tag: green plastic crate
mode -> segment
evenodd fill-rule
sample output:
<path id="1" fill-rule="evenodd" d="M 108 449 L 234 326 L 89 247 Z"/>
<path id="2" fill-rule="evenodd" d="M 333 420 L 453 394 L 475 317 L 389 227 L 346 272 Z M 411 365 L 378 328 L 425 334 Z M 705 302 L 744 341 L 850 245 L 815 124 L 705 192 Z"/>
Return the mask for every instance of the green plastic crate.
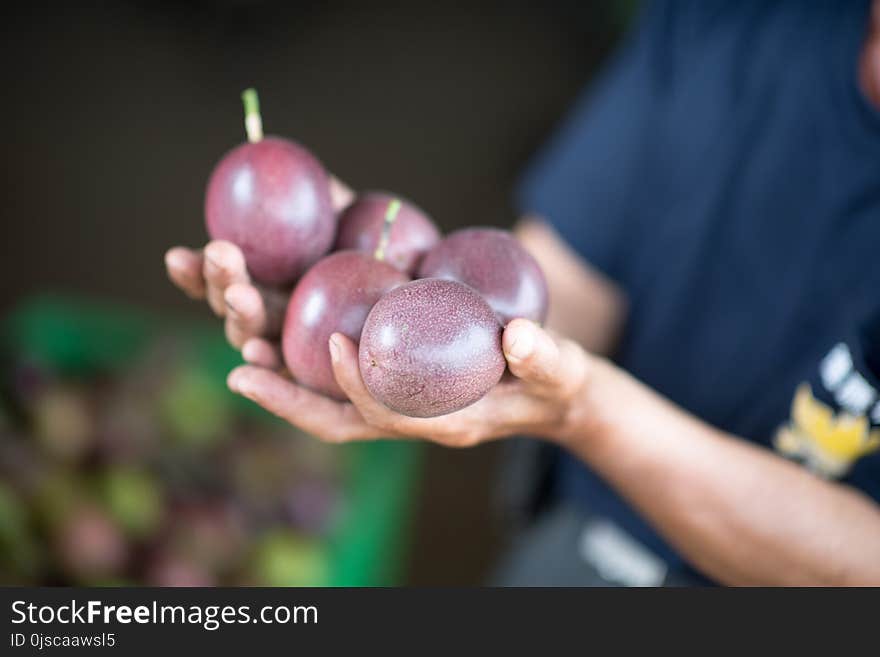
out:
<path id="1" fill-rule="evenodd" d="M 267 422 L 281 422 L 251 402 L 229 392 L 225 385 L 226 374 L 242 361 L 239 353 L 226 343 L 218 326 L 166 321 L 144 311 L 79 299 L 43 296 L 22 303 L 5 321 L 4 345 L 18 356 L 42 363 L 63 374 L 85 376 L 95 372 L 119 371 L 131 363 L 158 333 L 172 333 L 183 337 L 187 343 L 188 365 L 216 384 L 218 394 L 228 397 L 227 401 L 241 411 L 259 415 Z M 384 440 L 335 447 L 344 451 L 346 504 L 335 530 L 325 544 L 329 563 L 328 586 L 384 586 L 399 583 L 405 557 L 410 513 L 419 465 L 420 446 L 415 442 Z"/>

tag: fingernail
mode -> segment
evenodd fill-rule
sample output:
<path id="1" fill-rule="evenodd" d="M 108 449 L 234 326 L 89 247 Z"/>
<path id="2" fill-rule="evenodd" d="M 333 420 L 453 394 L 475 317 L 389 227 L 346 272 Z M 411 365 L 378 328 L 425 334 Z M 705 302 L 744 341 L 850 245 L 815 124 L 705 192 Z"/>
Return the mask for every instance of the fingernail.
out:
<path id="1" fill-rule="evenodd" d="M 239 381 L 240 377 L 236 371 L 232 371 L 229 375 L 227 379 L 227 384 L 230 390 L 237 393 L 239 392 Z"/>
<path id="2" fill-rule="evenodd" d="M 247 376 L 242 372 L 238 370 L 234 370 L 230 374 L 227 380 L 227 384 L 230 389 L 237 394 L 244 396 L 248 396 L 251 391 L 251 385 Z"/>
<path id="3" fill-rule="evenodd" d="M 253 388 L 251 382 L 245 377 L 239 377 L 239 379 L 237 382 L 237 386 L 236 393 L 246 397 L 252 397 Z"/>
<path id="4" fill-rule="evenodd" d="M 332 362 L 336 363 L 339 362 L 340 356 L 340 349 L 338 344 L 332 335 L 329 341 L 329 346 L 330 354 Z"/>
<path id="5" fill-rule="evenodd" d="M 523 360 L 530 356 L 533 350 L 534 342 L 534 335 L 529 331 L 520 331 L 510 346 L 508 355 L 518 360 Z"/>

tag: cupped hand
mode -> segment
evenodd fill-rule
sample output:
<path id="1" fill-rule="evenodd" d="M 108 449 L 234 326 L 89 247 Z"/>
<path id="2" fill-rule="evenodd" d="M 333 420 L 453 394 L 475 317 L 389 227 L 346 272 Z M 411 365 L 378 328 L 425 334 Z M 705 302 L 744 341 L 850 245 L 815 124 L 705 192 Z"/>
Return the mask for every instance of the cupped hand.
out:
<path id="1" fill-rule="evenodd" d="M 434 418 L 411 418 L 391 411 L 371 396 L 360 375 L 356 344 L 341 334 L 333 334 L 328 345 L 336 379 L 351 401 L 338 402 L 300 386 L 270 367 L 245 365 L 233 370 L 227 379 L 230 388 L 301 429 L 325 441 L 334 443 L 392 437 L 422 438 L 450 447 L 471 446 L 490 439 L 521 433 L 562 440 L 584 407 L 581 401 L 594 359 L 572 341 L 554 336 L 528 320 L 516 319 L 509 323 L 503 334 L 502 347 L 512 376 L 506 376 L 480 401 L 455 413 Z M 265 351 L 278 365 L 277 354 L 272 354 L 272 346 L 264 340 L 254 339 L 245 344 L 245 350 Z"/>
<path id="2" fill-rule="evenodd" d="M 171 248 L 165 255 L 167 273 L 173 283 L 193 299 L 206 299 L 216 315 L 225 319 L 226 336 L 231 344 L 242 351 L 242 355 L 247 362 L 270 368 L 277 368 L 279 363 L 276 343 L 282 327 L 285 309 L 290 296 L 290 290 L 262 286 L 252 281 L 248 273 L 243 254 L 237 246 L 227 241 L 217 240 L 209 242 L 203 249 L 191 249 L 179 246 Z M 331 178 L 331 198 L 336 211 L 349 204 L 353 197 L 352 191 L 337 179 Z M 254 338 L 262 339 L 246 346 Z"/>
<path id="3" fill-rule="evenodd" d="M 230 242 L 218 240 L 208 243 L 204 250 L 194 250 L 183 247 L 171 248 L 166 255 L 166 266 L 170 279 L 187 294 L 194 299 L 205 299 L 218 317 L 225 318 L 225 329 L 227 338 L 234 347 L 241 349 L 250 338 L 259 337 L 274 340 L 279 336 L 290 291 L 257 285 L 250 280 L 241 250 Z M 274 362 L 268 361 L 262 365 L 273 366 Z"/>
<path id="4" fill-rule="evenodd" d="M 169 278 L 192 299 L 206 299 L 214 312 L 224 319 L 227 338 L 249 364 L 233 369 L 228 378 L 228 387 L 305 431 L 325 441 L 334 443 L 381 438 L 405 437 L 420 438 L 448 446 L 462 447 L 509 435 L 522 433 L 560 440 L 575 426 L 583 426 L 582 398 L 591 369 L 599 362 L 573 341 L 555 336 L 523 318 L 510 321 L 503 334 L 502 345 L 510 373 L 478 402 L 457 412 L 436 418 L 413 418 L 396 414 L 371 397 L 360 375 L 356 344 L 341 334 L 333 334 L 328 345 L 336 379 L 351 401 L 339 402 L 297 385 L 284 372 L 278 341 L 290 290 L 259 286 L 250 279 L 241 250 L 229 241 L 211 241 L 203 249 L 171 248 L 164 257 Z M 346 207 L 353 197 L 351 190 L 337 180 L 331 179 L 331 194 L 336 210 Z"/>

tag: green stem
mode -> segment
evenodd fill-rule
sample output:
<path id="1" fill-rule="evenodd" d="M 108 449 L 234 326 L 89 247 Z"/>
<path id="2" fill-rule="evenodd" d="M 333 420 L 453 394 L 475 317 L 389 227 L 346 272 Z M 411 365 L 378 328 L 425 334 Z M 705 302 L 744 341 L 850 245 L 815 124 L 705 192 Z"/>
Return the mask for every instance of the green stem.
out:
<path id="1" fill-rule="evenodd" d="M 248 141 L 252 143 L 256 143 L 262 140 L 263 136 L 262 121 L 260 113 L 258 94 L 255 89 L 250 88 L 243 91 L 241 95 L 244 107 L 245 117 L 245 125 Z"/>
<path id="2" fill-rule="evenodd" d="M 390 240 L 391 230 L 401 208 L 401 201 L 395 198 L 389 202 L 385 216 L 379 243 L 374 253 L 374 258 L 382 262 L 385 258 L 385 252 Z"/>

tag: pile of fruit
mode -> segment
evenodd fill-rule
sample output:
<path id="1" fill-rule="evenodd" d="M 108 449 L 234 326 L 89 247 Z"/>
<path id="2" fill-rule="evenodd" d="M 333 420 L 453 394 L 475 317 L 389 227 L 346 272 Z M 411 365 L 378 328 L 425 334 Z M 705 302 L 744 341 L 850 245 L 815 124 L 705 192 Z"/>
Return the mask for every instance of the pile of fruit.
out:
<path id="1" fill-rule="evenodd" d="M 3 584 L 318 585 L 326 583 L 330 565 L 326 546 L 346 499 L 341 452 L 233 404 L 237 401 L 204 371 L 185 363 L 193 345 L 171 336 L 159 339 L 122 373 L 76 378 L 30 362 L 8 363 L 0 416 L 0 580 Z"/>
<path id="2" fill-rule="evenodd" d="M 453 232 L 444 239 L 429 217 L 419 208 L 388 193 L 364 192 L 337 215 L 331 202 L 330 179 L 322 164 L 301 145 L 279 137 L 264 137 L 256 93 L 249 89 L 243 94 L 248 141 L 229 152 L 216 167 L 208 184 L 205 206 L 207 230 L 212 238 L 226 240 L 240 246 L 253 279 L 268 286 L 293 287 L 282 335 L 283 356 L 289 372 L 298 383 L 336 399 L 345 399 L 332 373 L 328 347 L 329 336 L 339 331 L 359 343 L 360 370 L 370 394 L 390 409 L 416 418 L 448 414 L 476 402 L 499 381 L 506 367 L 500 343 L 502 327 L 514 317 L 543 322 L 547 311 L 547 286 L 539 266 L 509 232 L 492 228 L 471 228 Z"/>

